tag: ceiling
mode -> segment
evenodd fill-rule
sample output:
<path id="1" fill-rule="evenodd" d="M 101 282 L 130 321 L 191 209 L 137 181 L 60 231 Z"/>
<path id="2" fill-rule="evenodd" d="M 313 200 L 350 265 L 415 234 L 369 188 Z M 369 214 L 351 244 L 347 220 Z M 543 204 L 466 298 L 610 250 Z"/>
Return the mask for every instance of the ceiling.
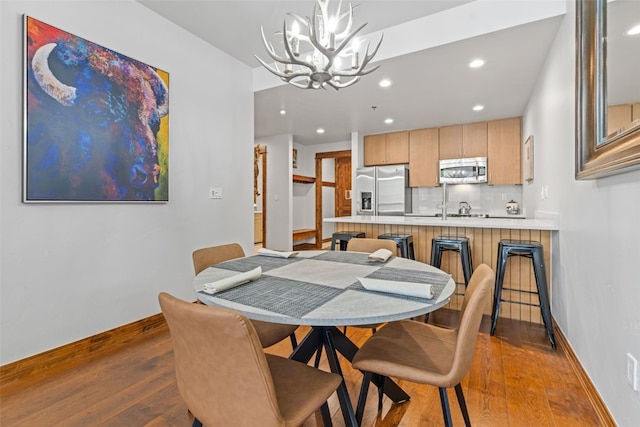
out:
<path id="1" fill-rule="evenodd" d="M 351 140 L 351 132 L 369 134 L 487 120 L 522 115 L 562 18 L 558 13 L 509 24 L 497 29 L 477 11 L 482 7 L 498 7 L 505 15 L 514 14 L 504 0 L 398 0 L 392 1 L 361 0 L 354 12 L 354 26 L 369 23 L 361 33 L 370 35 L 374 46 L 382 31 L 385 37 L 377 57 L 380 68 L 353 86 L 339 90 L 304 90 L 283 84 L 259 65 L 254 55 L 268 59 L 259 33 L 262 25 L 267 36 L 280 29 L 288 11 L 309 17 L 313 9 L 313 0 L 271 1 L 267 0 L 245 1 L 137 0 L 143 5 L 239 60 L 254 68 L 254 87 L 261 86 L 255 91 L 254 138 L 292 133 L 294 142 L 305 145 Z M 480 69 L 470 69 L 466 64 L 476 57 L 481 57 L 488 62 Z M 539 6 L 558 0 L 542 2 L 531 0 L 518 0 L 519 7 L 535 3 Z M 394 82 L 387 88 L 379 88 L 378 83 L 384 77 Z M 432 35 L 424 37 L 416 28 L 433 29 Z M 477 103 L 486 106 L 482 112 L 471 111 Z M 455 28 L 450 22 L 466 22 L 465 28 Z M 257 78 L 277 83 L 255 84 Z M 447 38 L 441 35 L 455 32 L 462 34 Z M 385 118 L 393 118 L 393 124 L 384 124 Z M 326 130 L 322 135 L 315 132 L 318 127 Z M 237 23 L 242 23 L 243 31 L 237 31 Z M 507 21 L 505 17 L 494 15 L 498 20 Z M 283 107 L 287 115 L 279 114 Z"/>

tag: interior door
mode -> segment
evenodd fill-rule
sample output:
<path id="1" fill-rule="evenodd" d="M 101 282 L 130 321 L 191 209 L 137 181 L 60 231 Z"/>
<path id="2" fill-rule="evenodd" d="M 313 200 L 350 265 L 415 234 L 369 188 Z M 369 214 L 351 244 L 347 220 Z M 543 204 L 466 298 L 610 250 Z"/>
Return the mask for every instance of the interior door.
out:
<path id="1" fill-rule="evenodd" d="M 335 217 L 347 216 L 351 216 L 352 211 L 351 206 L 352 180 L 351 157 L 335 158 Z"/>

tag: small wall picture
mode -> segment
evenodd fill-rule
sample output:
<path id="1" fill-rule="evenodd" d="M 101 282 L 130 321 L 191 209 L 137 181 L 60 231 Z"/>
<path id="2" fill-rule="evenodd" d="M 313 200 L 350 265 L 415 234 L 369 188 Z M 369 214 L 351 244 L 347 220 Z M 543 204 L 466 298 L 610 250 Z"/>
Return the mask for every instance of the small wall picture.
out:
<path id="1" fill-rule="evenodd" d="M 297 168 L 298 166 L 297 148 L 296 150 L 295 147 L 292 151 L 292 166 L 293 168 Z"/>
<path id="2" fill-rule="evenodd" d="M 524 144 L 524 152 L 525 156 L 524 167 L 524 176 L 525 180 L 529 182 L 533 181 L 533 173 L 534 167 L 533 160 L 534 154 L 533 141 L 533 137 L 532 135 L 527 138 Z"/>

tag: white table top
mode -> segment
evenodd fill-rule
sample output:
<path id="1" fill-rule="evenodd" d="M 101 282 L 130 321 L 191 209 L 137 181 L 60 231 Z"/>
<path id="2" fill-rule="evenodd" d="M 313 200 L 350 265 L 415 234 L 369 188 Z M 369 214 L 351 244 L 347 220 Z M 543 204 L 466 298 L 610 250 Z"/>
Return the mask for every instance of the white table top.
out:
<path id="1" fill-rule="evenodd" d="M 445 221 L 441 217 L 415 216 L 382 216 L 360 215 L 358 216 L 351 216 L 331 218 L 324 218 L 323 221 L 329 223 L 362 223 L 366 224 L 415 225 L 449 227 L 486 228 L 513 229 L 548 230 L 555 231 L 560 229 L 556 220 L 551 218 L 547 219 L 543 218 L 534 219 L 514 218 L 477 218 L 473 217 L 467 218 L 448 217 Z"/>
<path id="2" fill-rule="evenodd" d="M 372 324 L 408 318 L 431 312 L 447 304 L 455 289 L 455 283 L 449 275 L 430 265 L 399 257 L 392 257 L 385 263 L 367 261 L 367 254 L 351 252 L 331 251 L 300 251 L 297 257 L 286 259 L 258 255 L 229 261 L 204 269 L 194 280 L 193 285 L 199 300 L 208 305 L 222 306 L 240 311 L 252 319 L 278 323 L 317 326 L 343 326 Z M 434 282 L 434 299 L 430 300 L 400 295 L 368 291 L 363 288 L 356 277 L 367 277 L 425 283 Z M 220 280 L 257 267 L 262 266 L 262 276 L 256 280 L 213 295 L 202 292 L 204 284 Z"/>

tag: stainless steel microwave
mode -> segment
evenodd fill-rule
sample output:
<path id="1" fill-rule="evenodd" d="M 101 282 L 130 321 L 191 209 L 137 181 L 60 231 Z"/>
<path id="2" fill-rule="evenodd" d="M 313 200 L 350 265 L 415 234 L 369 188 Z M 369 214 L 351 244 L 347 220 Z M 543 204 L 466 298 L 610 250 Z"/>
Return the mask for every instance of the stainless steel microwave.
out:
<path id="1" fill-rule="evenodd" d="M 487 183 L 487 157 L 477 157 L 475 158 L 451 159 L 439 160 L 439 179 L 440 183 L 456 184 L 469 183 Z"/>

